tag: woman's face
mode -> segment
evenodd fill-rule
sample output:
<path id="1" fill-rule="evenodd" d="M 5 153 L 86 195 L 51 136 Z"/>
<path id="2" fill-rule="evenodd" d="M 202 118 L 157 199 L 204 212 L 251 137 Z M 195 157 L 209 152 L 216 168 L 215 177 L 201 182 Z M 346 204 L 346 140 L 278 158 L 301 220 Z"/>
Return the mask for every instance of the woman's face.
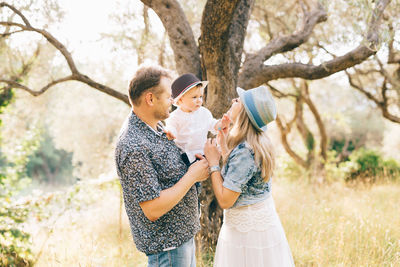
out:
<path id="1" fill-rule="evenodd" d="M 232 104 L 230 108 L 227 113 L 227 114 L 233 122 L 234 121 L 235 121 L 239 113 L 243 107 L 242 102 L 241 104 L 240 98 L 236 98 L 232 100 Z"/>

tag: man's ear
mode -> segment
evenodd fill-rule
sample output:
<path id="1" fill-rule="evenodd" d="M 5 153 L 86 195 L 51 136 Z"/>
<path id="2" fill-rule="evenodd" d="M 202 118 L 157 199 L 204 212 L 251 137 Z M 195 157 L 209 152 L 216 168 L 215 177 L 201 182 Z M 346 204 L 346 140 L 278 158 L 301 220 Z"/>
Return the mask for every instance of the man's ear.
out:
<path id="1" fill-rule="evenodd" d="M 154 95 L 152 92 L 147 92 L 145 95 L 144 99 L 147 105 L 153 106 L 154 103 L 153 100 L 155 96 Z"/>

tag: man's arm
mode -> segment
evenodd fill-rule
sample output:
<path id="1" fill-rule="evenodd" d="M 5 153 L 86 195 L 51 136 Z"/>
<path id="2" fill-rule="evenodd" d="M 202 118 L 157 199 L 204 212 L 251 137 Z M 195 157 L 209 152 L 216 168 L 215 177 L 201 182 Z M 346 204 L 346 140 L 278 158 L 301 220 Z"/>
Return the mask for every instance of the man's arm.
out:
<path id="1" fill-rule="evenodd" d="M 209 177 L 208 170 L 208 164 L 207 160 L 203 159 L 190 167 L 184 176 L 173 186 L 162 191 L 158 179 L 158 174 L 154 168 L 149 157 L 149 154 L 146 148 L 133 149 L 125 158 L 124 162 L 119 167 L 122 173 L 123 182 L 122 183 L 127 192 L 133 196 L 139 204 L 147 218 L 152 221 L 156 220 L 174 207 L 186 194 L 195 182 L 204 180 Z"/>
<path id="2" fill-rule="evenodd" d="M 203 159 L 195 163 L 190 166 L 186 174 L 173 186 L 167 189 L 162 190 L 159 197 L 151 200 L 139 203 L 146 217 L 151 221 L 155 221 L 163 215 L 172 209 L 186 194 L 195 182 L 199 182 L 207 179 L 209 175 L 208 170 L 208 165 L 207 160 Z"/>

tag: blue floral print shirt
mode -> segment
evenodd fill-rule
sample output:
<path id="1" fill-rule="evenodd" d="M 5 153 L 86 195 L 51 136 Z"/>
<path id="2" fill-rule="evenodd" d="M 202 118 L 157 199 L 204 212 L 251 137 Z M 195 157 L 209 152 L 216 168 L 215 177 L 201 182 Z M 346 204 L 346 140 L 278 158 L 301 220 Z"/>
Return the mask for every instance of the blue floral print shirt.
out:
<path id="1" fill-rule="evenodd" d="M 139 203 L 157 198 L 162 190 L 169 188 L 175 185 L 187 171 L 187 167 L 180 155 L 184 152 L 175 145 L 174 141 L 167 138 L 160 127 L 159 131 L 154 130 L 132 112 L 124 125 L 118 140 L 115 153 L 117 171 L 123 191 L 124 203 L 129 220 L 132 234 L 137 249 L 149 255 L 180 246 L 194 236 L 200 229 L 197 192 L 195 184 L 177 205 L 154 222 L 150 221 L 144 214 Z"/>
<path id="2" fill-rule="evenodd" d="M 253 151 L 247 142 L 243 142 L 233 149 L 228 158 L 226 163 L 223 167 L 221 173 L 224 179 L 223 186 L 233 191 L 240 193 L 240 194 L 237 200 L 231 208 L 254 204 L 265 199 L 270 195 L 271 185 L 271 178 L 266 184 L 261 176 L 261 170 L 259 166 L 255 161 L 254 155 Z"/>

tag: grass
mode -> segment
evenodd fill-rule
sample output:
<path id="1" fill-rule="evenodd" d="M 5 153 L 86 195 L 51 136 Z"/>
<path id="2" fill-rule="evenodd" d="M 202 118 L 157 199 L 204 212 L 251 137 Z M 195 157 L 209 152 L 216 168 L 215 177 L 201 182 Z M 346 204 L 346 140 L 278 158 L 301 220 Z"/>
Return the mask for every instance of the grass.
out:
<path id="1" fill-rule="evenodd" d="M 400 266 L 400 186 L 396 184 L 377 185 L 368 187 L 360 186 L 353 188 L 348 188 L 340 184 L 328 186 L 311 186 L 303 184 L 282 184 L 275 188 L 274 194 L 280 216 L 297 266 Z"/>
<path id="2" fill-rule="evenodd" d="M 132 240 L 128 221 L 124 209 L 122 215 L 121 232 L 120 234 L 119 211 L 119 191 L 109 191 L 98 192 L 101 194 L 95 204 L 79 211 L 71 211 L 65 214 L 56 224 L 48 240 L 46 241 L 48 231 L 39 231 L 33 238 L 34 248 L 34 252 L 38 253 L 42 249 L 42 253 L 38 261 L 35 266 L 100 266 L 132 266 L 136 267 L 147 266 L 147 261 L 144 254 L 136 250 Z M 46 242 L 43 249 L 41 247 L 44 242 Z"/>
<path id="3" fill-rule="evenodd" d="M 400 266 L 400 184 L 386 184 L 370 186 L 347 187 L 341 184 L 325 185 L 311 185 L 298 182 L 286 182 L 281 180 L 274 182 L 272 190 L 278 213 L 281 219 L 297 266 Z M 50 237 L 42 248 L 41 247 L 46 237 L 45 231 L 38 231 L 33 235 L 34 252 L 38 252 L 42 249 L 42 254 L 35 266 L 146 266 L 146 258 L 144 254 L 137 251 L 132 241 L 128 221 L 123 211 L 121 236 L 119 232 L 119 191 L 100 192 L 101 196 L 96 203 L 83 210 L 66 213 L 56 224 Z M 202 267 L 211 266 L 210 261 L 207 263 L 198 261 L 198 266 Z"/>

